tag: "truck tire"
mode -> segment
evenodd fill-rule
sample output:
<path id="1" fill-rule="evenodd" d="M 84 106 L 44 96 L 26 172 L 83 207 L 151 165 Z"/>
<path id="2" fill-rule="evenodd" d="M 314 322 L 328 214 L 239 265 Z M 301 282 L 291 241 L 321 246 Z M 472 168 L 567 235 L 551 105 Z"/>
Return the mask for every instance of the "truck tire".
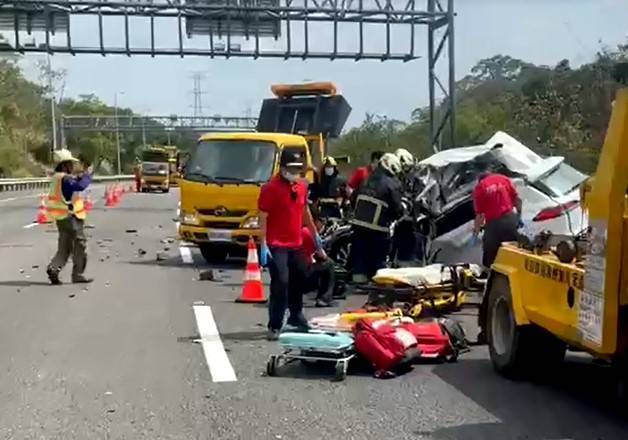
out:
<path id="1" fill-rule="evenodd" d="M 210 264 L 218 264 L 223 263 L 226 259 L 228 255 L 228 250 L 225 248 L 209 244 L 200 244 L 199 247 L 201 253 L 206 262 Z"/>
<path id="2" fill-rule="evenodd" d="M 498 275 L 493 279 L 489 293 L 486 325 L 490 357 L 494 368 L 499 374 L 512 379 L 517 379 L 534 375 L 544 375 L 552 370 L 563 361 L 567 345 L 545 330 L 534 325 L 517 326 L 514 317 L 511 292 L 508 281 L 503 275 Z"/>

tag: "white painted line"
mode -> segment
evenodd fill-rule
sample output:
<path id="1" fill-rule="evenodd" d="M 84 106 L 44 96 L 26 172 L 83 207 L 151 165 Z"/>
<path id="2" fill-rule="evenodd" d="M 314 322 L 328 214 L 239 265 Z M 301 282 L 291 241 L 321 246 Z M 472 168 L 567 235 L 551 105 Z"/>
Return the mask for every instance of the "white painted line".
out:
<path id="1" fill-rule="evenodd" d="M 4 199 L 0 199 L 0 203 L 9 202 L 19 200 L 24 200 L 33 198 L 40 197 L 40 195 L 29 195 L 31 196 L 13 197 L 12 197 Z"/>
<path id="2" fill-rule="evenodd" d="M 202 346 L 207 364 L 208 365 L 213 382 L 233 382 L 237 381 L 235 373 L 223 345 L 210 307 L 205 305 L 194 305 L 193 307 L 200 338 L 198 341 Z"/>
<path id="3" fill-rule="evenodd" d="M 35 222 L 33 223 L 28 224 L 22 227 L 25 229 L 28 229 L 38 226 L 38 223 Z"/>
<path id="4" fill-rule="evenodd" d="M 193 259 L 192 254 L 190 248 L 186 247 L 179 247 L 180 254 L 182 259 L 185 264 L 191 264 L 193 263 Z"/>

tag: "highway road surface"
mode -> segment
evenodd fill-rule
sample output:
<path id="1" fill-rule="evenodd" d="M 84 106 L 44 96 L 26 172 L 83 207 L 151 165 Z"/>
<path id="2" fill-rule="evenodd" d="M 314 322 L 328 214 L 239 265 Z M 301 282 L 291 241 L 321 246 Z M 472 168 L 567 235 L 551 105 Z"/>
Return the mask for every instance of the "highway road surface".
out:
<path id="1" fill-rule="evenodd" d="M 127 194 L 117 208 L 103 209 L 102 188 L 93 191 L 98 202 L 88 221 L 90 234 L 88 274 L 97 280 L 86 288 L 70 284 L 54 287 L 48 285 L 44 269 L 55 248 L 56 234 L 54 226 L 32 226 L 38 202 L 36 194 L 0 194 L 0 439 L 170 439 L 319 440 L 324 439 L 547 440 L 628 439 L 628 425 L 613 398 L 613 385 L 606 370 L 585 358 L 571 356 L 559 376 L 543 384 L 507 381 L 493 373 L 485 347 L 477 347 L 454 364 L 418 365 L 404 377 L 378 381 L 365 372 L 352 372 L 344 382 L 330 382 L 327 372 L 308 369 L 296 363 L 276 377 L 264 376 L 266 358 L 279 347 L 264 340 L 266 309 L 262 306 L 235 303 L 242 280 L 242 262 L 231 262 L 215 271 L 217 281 L 199 281 L 199 272 L 208 269 L 197 249 L 185 247 L 175 240 L 175 222 L 178 194 Z M 474 338 L 472 310 L 458 316 Z M 363 298 L 353 297 L 342 305 L 359 305 Z M 308 308 L 310 316 L 324 311 Z M 69 281 L 69 267 L 62 276 Z"/>

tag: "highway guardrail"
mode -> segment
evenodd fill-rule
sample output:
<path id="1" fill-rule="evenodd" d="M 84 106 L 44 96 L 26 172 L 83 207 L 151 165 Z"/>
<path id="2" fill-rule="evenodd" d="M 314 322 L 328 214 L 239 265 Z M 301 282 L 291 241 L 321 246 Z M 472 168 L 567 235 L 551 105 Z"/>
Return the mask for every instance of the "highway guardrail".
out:
<path id="1" fill-rule="evenodd" d="M 18 191 L 38 189 L 41 188 L 47 188 L 50 183 L 50 178 L 44 177 L 35 177 L 31 178 L 23 178 L 15 179 L 11 178 L 7 179 L 0 179 L 0 192 Z M 108 182 L 127 181 L 135 179 L 133 175 L 118 175 L 114 176 L 93 176 L 93 182 Z"/>

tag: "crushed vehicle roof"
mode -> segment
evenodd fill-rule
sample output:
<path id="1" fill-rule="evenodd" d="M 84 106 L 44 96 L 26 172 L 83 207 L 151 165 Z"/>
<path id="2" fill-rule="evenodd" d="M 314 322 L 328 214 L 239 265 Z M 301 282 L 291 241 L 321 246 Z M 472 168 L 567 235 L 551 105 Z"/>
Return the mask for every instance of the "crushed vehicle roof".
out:
<path id="1" fill-rule="evenodd" d="M 438 168 L 443 168 L 453 164 L 469 162 L 479 159 L 486 154 L 488 160 L 495 159 L 513 173 L 532 178 L 552 169 L 563 161 L 564 157 L 555 157 L 543 158 L 511 136 L 504 132 L 498 131 L 483 145 L 449 149 L 441 151 L 419 162 L 419 167 Z"/>

